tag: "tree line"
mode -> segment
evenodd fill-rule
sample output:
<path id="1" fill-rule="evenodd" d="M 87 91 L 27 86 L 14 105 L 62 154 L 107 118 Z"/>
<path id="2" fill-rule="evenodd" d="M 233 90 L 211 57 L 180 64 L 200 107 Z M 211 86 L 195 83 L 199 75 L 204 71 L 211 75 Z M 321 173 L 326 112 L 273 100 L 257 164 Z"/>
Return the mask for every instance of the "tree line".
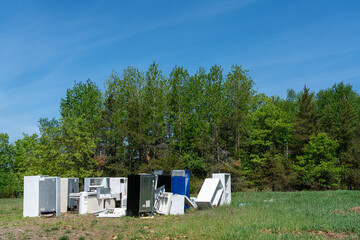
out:
<path id="1" fill-rule="evenodd" d="M 241 66 L 234 65 L 226 75 L 220 66 L 212 66 L 208 72 L 202 67 L 192 76 L 185 68 L 175 66 L 168 77 L 164 75 L 157 64 L 153 63 L 145 72 L 131 66 L 121 73 L 113 72 L 106 81 L 103 92 L 93 81 L 76 82 L 60 102 L 60 119 L 39 119 L 39 134 L 25 135 L 13 143 L 9 143 L 9 136 L 5 133 L 0 133 L 0 197 L 20 196 L 22 191 L 22 178 L 27 175 L 46 175 L 66 177 L 125 176 L 130 173 L 149 172 L 155 170 L 190 169 L 192 174 L 192 190 L 198 189 L 202 179 L 214 172 L 231 172 L 234 191 L 248 188 L 263 190 L 289 191 L 294 190 L 360 189 L 360 96 L 349 84 L 339 83 L 314 93 L 306 85 L 300 93 L 290 89 L 285 99 L 257 92 L 248 71 Z"/>

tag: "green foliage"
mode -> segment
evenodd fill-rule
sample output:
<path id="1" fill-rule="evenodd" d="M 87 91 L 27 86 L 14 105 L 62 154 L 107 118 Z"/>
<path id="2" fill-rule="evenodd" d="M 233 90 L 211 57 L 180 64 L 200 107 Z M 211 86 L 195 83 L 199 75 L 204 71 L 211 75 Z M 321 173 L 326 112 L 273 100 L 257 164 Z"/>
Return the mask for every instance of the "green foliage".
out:
<path id="1" fill-rule="evenodd" d="M 12 169 L 13 165 L 13 151 L 14 151 L 12 146 L 9 142 L 9 136 L 5 133 L 0 133 L 0 170 L 3 171 L 8 171 Z"/>
<path id="2" fill-rule="evenodd" d="M 0 133 L 0 198 L 4 198 L 15 197 L 19 195 L 21 191 L 19 182 L 17 177 L 14 173 L 14 149 L 13 145 L 9 143 L 9 135 L 2 133 Z"/>
<path id="3" fill-rule="evenodd" d="M 317 101 L 322 129 L 329 134 L 339 142 L 339 151 L 346 152 L 351 141 L 355 136 L 356 126 L 359 121 L 360 113 L 360 97 L 357 93 L 353 91 L 351 85 L 346 85 L 342 82 L 328 89 L 319 91 L 317 95 Z"/>
<path id="4" fill-rule="evenodd" d="M 130 124 L 129 119 L 133 117 L 132 104 L 139 106 L 137 99 L 137 92 L 139 89 L 137 82 L 138 77 L 140 74 L 135 68 L 127 68 L 121 77 L 114 71 L 106 83 L 106 88 L 104 96 L 104 108 L 102 113 L 101 142 L 101 147 L 106 159 L 106 163 L 104 167 L 105 174 L 111 176 L 128 174 L 130 171 L 126 165 L 128 158 L 126 151 L 126 141 L 131 147 L 132 143 L 132 136 L 131 132 L 137 128 L 129 128 L 128 125 Z M 130 168 L 132 164 L 128 164 Z"/>
<path id="5" fill-rule="evenodd" d="M 9 172 L 0 171 L 0 198 L 7 198 L 18 197 L 21 193 L 22 191 L 20 182 L 16 175 L 11 171 Z"/>
<path id="6" fill-rule="evenodd" d="M 271 189 L 272 191 L 287 190 L 291 189 L 291 180 L 290 182 L 292 172 L 289 172 L 287 168 L 288 164 L 287 162 L 287 158 L 280 154 L 275 154 L 273 149 L 268 151 L 261 160 L 256 166 L 254 172 L 254 185 L 258 190 Z"/>
<path id="7" fill-rule="evenodd" d="M 227 136 L 226 140 L 228 149 L 233 153 L 235 158 L 239 160 L 246 158 L 247 153 L 246 151 L 248 136 L 251 126 L 251 119 L 249 115 L 254 102 L 254 97 L 255 92 L 253 89 L 254 83 L 248 73 L 248 70 L 244 70 L 241 66 L 232 66 L 231 72 L 227 76 L 224 88 L 225 88 L 225 114 L 224 119 L 226 132 L 225 133 Z"/>
<path id="8" fill-rule="evenodd" d="M 39 128 L 40 132 L 39 143 L 36 149 L 39 157 L 38 162 L 38 167 L 41 171 L 40 170 L 41 174 L 46 175 L 66 176 L 71 177 L 68 171 L 70 167 L 66 163 L 66 154 L 63 139 L 61 122 L 55 119 L 47 120 L 49 119 L 39 119 Z"/>
<path id="9" fill-rule="evenodd" d="M 169 129 L 174 135 L 170 143 L 173 149 L 181 155 L 184 147 L 189 147 L 186 143 L 186 138 L 184 138 L 184 133 L 187 122 L 189 115 L 188 109 L 191 104 L 191 100 L 186 98 L 189 96 L 189 87 L 185 85 L 189 83 L 189 79 L 190 77 L 187 71 L 182 67 L 175 67 L 170 74 L 168 81 L 169 89 L 167 96 L 169 121 L 168 122 Z"/>
<path id="10" fill-rule="evenodd" d="M 101 169 L 96 168 L 102 165 L 94 158 L 102 151 L 97 147 L 99 140 L 99 132 L 101 116 L 102 102 L 102 95 L 100 89 L 92 82 L 89 80 L 85 83 L 75 83 L 75 86 L 71 89 L 67 90 L 66 98 L 61 100 L 60 108 L 61 110 L 61 132 L 62 130 L 61 142 L 64 147 L 64 154 L 61 163 L 56 165 L 58 167 L 65 167 L 67 175 L 75 176 L 82 178 L 101 174 Z"/>
<path id="11" fill-rule="evenodd" d="M 331 139 L 324 133 L 320 133 L 317 135 L 312 135 L 308 144 L 304 150 L 304 155 L 297 158 L 298 162 L 298 166 L 294 168 L 302 173 L 304 182 L 313 189 L 317 190 L 321 189 L 325 189 L 338 188 L 340 181 L 340 176 L 343 169 L 340 164 L 339 160 L 336 156 L 336 152 L 339 145 L 338 145 L 337 141 Z"/>
<path id="12" fill-rule="evenodd" d="M 314 93 L 310 93 L 310 89 L 305 86 L 304 85 L 304 89 L 299 98 L 299 109 L 296 114 L 292 127 L 292 146 L 293 156 L 302 155 L 305 145 L 309 142 L 311 134 L 316 134 L 318 130 L 318 117 L 317 110 L 315 104 Z"/>
<path id="13" fill-rule="evenodd" d="M 191 190 L 198 190 L 203 178 L 214 172 L 231 172 L 234 190 L 249 188 L 278 190 L 327 189 L 344 188 L 359 189 L 360 175 L 359 153 L 360 131 L 360 96 L 350 86 L 343 83 L 335 84 L 332 88 L 321 90 L 315 95 L 306 86 L 299 94 L 290 88 L 285 99 L 275 96 L 267 96 L 254 90 L 254 81 L 242 66 L 233 65 L 229 73 L 224 73 L 222 67 L 214 64 L 208 71 L 200 67 L 193 76 L 183 67 L 175 66 L 168 77 L 164 75 L 155 61 L 143 72 L 130 66 L 120 74 L 113 72 L 107 80 L 103 93 L 93 81 L 75 82 L 73 87 L 68 89 L 60 104 L 60 119 L 39 119 L 39 134 L 26 135 L 11 145 L 6 134 L 0 134 L 0 190 L 3 196 L 16 196 L 21 194 L 23 176 L 29 175 L 55 175 L 63 177 L 116 176 L 125 176 L 130 173 L 147 172 L 154 170 L 190 169 L 197 185 Z"/>
<path id="14" fill-rule="evenodd" d="M 14 171 L 17 176 L 21 181 L 20 189 L 23 189 L 23 181 L 24 176 L 38 175 L 42 174 L 41 171 L 42 170 L 39 163 L 38 149 L 39 143 L 39 139 L 37 134 L 29 135 L 24 134 L 23 138 L 16 141 L 14 145 Z"/>
<path id="15" fill-rule="evenodd" d="M 193 153 L 184 153 L 181 158 L 182 160 L 183 167 L 190 170 L 192 174 L 193 174 L 198 177 L 202 177 L 206 175 L 206 165 L 203 159 L 195 154 Z"/>
<path id="16" fill-rule="evenodd" d="M 250 162 L 248 166 L 251 175 L 249 177 L 253 178 L 256 187 L 261 190 L 267 187 L 271 188 L 273 190 L 285 189 L 287 176 L 291 172 L 284 170 L 286 169 L 285 162 L 286 162 L 288 153 L 287 148 L 290 137 L 290 132 L 291 124 L 287 115 L 279 106 L 277 100 L 273 98 L 269 98 L 260 94 L 257 98 L 258 100 L 256 112 L 252 112 L 253 128 L 250 134 L 249 144 L 250 148 Z"/>
<path id="17" fill-rule="evenodd" d="M 360 190 L 360 123 L 358 123 L 354 135 L 354 137 L 349 144 L 347 151 L 340 154 L 340 159 L 345 169 L 344 175 L 343 176 L 343 180 L 349 190 L 354 189 Z"/>
<path id="18" fill-rule="evenodd" d="M 264 96 L 259 99 L 258 109 L 252 114 L 253 125 L 252 123 L 253 128 L 250 134 L 250 145 L 252 148 L 252 152 L 263 153 L 263 154 L 267 152 L 272 148 L 281 153 L 285 153 L 286 147 L 288 142 L 290 138 L 290 131 L 291 123 L 287 121 L 287 114 L 283 111 L 276 105 L 272 99 L 271 99 Z"/>

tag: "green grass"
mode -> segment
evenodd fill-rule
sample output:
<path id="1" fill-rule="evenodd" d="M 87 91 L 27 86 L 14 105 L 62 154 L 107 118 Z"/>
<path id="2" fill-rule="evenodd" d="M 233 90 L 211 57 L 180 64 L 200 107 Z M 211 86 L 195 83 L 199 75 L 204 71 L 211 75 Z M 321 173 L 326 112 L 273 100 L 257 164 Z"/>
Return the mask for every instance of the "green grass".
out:
<path id="1" fill-rule="evenodd" d="M 334 239 L 339 238 L 360 239 L 360 213 L 349 210 L 354 207 L 360 207 L 360 191 L 327 191 L 322 192 L 241 192 L 233 194 L 231 205 L 203 211 L 194 209 L 181 216 L 158 216 L 148 219 L 126 217 L 118 219 L 99 218 L 89 215 L 64 214 L 57 218 L 22 218 L 22 199 L 0 199 L 0 238 L 22 239 L 25 232 L 29 239 L 33 238 L 48 237 L 52 239 L 58 239 L 62 237 L 69 237 L 69 239 L 183 239 Z M 273 199 L 273 202 L 265 201 L 263 201 Z"/>
<path id="2" fill-rule="evenodd" d="M 0 197 L 0 226 L 3 221 L 7 221 L 17 219 L 21 219 L 22 217 L 22 209 L 23 199 L 15 199 L 17 198 L 11 199 L 1 199 Z"/>

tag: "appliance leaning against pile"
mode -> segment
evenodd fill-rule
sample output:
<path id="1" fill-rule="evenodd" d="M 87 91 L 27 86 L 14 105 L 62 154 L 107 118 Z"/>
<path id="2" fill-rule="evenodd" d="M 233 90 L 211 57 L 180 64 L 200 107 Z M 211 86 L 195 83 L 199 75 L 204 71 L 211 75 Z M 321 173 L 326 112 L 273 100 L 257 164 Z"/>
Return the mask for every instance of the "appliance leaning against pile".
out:
<path id="1" fill-rule="evenodd" d="M 173 170 L 172 172 L 160 171 L 155 171 L 151 174 L 132 174 L 127 177 L 106 177 L 84 178 L 84 192 L 79 192 L 79 178 L 66 178 L 43 176 L 24 176 L 23 217 L 49 217 L 58 216 L 69 211 L 75 211 L 79 214 L 85 214 L 90 213 L 100 217 L 145 216 L 158 214 L 171 215 L 176 215 L 183 214 L 189 208 L 197 208 L 201 210 L 231 203 L 231 176 L 227 173 L 213 173 L 211 178 L 206 178 L 197 197 L 190 197 L 190 170 Z"/>

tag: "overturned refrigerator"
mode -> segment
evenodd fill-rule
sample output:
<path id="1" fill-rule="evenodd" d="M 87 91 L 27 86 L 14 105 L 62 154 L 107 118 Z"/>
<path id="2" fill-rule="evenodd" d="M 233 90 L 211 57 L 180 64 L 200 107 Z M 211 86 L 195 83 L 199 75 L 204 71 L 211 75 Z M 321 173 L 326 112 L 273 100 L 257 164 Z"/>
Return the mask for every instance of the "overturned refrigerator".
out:
<path id="1" fill-rule="evenodd" d="M 196 200 L 196 203 L 199 209 L 201 210 L 209 208 L 213 208 L 219 205 L 221 197 L 222 197 L 224 190 L 223 184 L 222 183 L 220 179 L 216 178 L 206 178 L 203 184 Z"/>

